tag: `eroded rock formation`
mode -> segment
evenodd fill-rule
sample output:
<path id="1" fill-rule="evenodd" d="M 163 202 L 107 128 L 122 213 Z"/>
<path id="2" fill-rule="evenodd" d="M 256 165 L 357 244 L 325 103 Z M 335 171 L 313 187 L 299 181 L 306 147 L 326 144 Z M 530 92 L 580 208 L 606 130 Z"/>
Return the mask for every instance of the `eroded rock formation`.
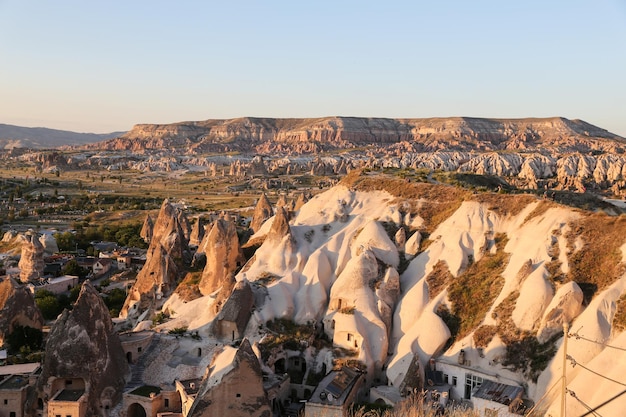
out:
<path id="1" fill-rule="evenodd" d="M 154 223 L 150 215 L 147 215 L 140 232 L 140 236 L 145 242 L 149 244 L 151 240 L 153 235 Z"/>
<path id="2" fill-rule="evenodd" d="M 207 374 L 199 390 L 195 400 L 188 414 L 189 417 L 206 417 L 219 415 L 233 417 L 271 417 L 271 412 L 267 396 L 263 388 L 263 377 L 259 361 L 248 340 L 244 338 L 238 349 L 228 346 L 219 354 L 215 356 L 213 361 L 207 370 Z"/>
<path id="3" fill-rule="evenodd" d="M 153 235 L 147 252 L 145 264 L 138 274 L 136 281 L 129 293 L 121 312 L 121 317 L 127 317 L 132 314 L 139 314 L 148 309 L 157 307 L 160 301 L 174 289 L 184 270 L 184 265 L 190 264 L 191 258 L 185 234 L 180 223 L 180 211 L 166 199 L 163 203 L 153 229 Z"/>
<path id="4" fill-rule="evenodd" d="M 114 329 L 108 310 L 102 299 L 89 281 L 85 281 L 72 311 L 65 310 L 51 328 L 46 344 L 46 350 L 43 368 L 37 381 L 36 390 L 29 399 L 30 409 L 34 411 L 38 399 L 46 399 L 49 407 L 56 394 L 63 390 L 82 390 L 86 399 L 86 416 L 101 416 L 104 409 L 113 408 L 121 399 L 128 370 L 128 366 L 118 334 Z"/>
<path id="5" fill-rule="evenodd" d="M 237 232 L 234 223 L 226 220 L 219 219 L 214 222 L 213 226 L 207 236 L 206 243 L 202 245 L 205 249 L 206 259 L 206 263 L 199 286 L 200 292 L 204 295 L 212 293 L 221 287 L 226 287 L 229 292 L 234 282 L 234 275 L 236 271 L 244 262 L 244 258 L 239 243 Z"/>
<path id="6" fill-rule="evenodd" d="M 22 248 L 21 257 L 19 262 L 20 274 L 20 280 L 25 283 L 43 278 L 43 270 L 45 265 L 43 257 L 44 252 L 44 248 L 35 232 L 28 232 L 21 237 L 22 241 Z"/>
<path id="7" fill-rule="evenodd" d="M 12 333 L 16 325 L 22 326 L 26 326 L 37 329 L 41 329 L 44 321 L 40 311 L 35 302 L 32 294 L 26 287 L 17 285 L 10 278 L 6 277 L 5 279 L 0 278 L 0 346 L 4 343 L 5 338 Z"/>
<path id="8" fill-rule="evenodd" d="M 272 207 L 265 194 L 262 194 L 258 201 L 254 211 L 252 221 L 250 225 L 250 229 L 256 232 L 260 229 L 263 223 L 273 215 Z"/>

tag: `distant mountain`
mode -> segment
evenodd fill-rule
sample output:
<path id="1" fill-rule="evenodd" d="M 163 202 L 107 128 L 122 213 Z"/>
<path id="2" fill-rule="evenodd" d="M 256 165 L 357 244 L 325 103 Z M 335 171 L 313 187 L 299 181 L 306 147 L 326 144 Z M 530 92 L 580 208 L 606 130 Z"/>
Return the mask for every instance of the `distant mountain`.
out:
<path id="1" fill-rule="evenodd" d="M 122 136 L 101 143 L 89 145 L 89 149 L 130 150 L 137 152 L 153 149 L 170 149 L 182 154 L 194 154 L 208 152 L 235 152 L 265 154 L 312 154 L 327 151 L 368 147 L 388 149 L 401 145 L 403 151 L 426 152 L 445 150 L 463 151 L 540 150 L 550 150 L 558 152 L 587 151 L 595 150 L 612 152 L 626 147 L 626 139 L 593 125 L 580 120 L 571 120 L 560 117 L 542 118 L 502 119 L 458 117 L 442 118 L 404 119 L 343 117 L 331 117 L 303 119 L 245 118 L 183 122 L 162 125 L 152 124 L 139 124 Z"/>
<path id="2" fill-rule="evenodd" d="M 0 149 L 23 148 L 34 148 L 38 149 L 55 148 L 67 145 L 82 145 L 102 141 L 122 135 L 125 132 L 114 132 L 105 134 L 83 133 L 44 128 L 30 128 L 4 124 L 0 124 Z"/>

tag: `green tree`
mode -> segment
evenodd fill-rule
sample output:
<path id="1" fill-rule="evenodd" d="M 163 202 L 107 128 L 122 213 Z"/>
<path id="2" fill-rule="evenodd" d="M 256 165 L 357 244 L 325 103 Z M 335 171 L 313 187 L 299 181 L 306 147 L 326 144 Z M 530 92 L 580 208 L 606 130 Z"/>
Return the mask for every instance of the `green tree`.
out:
<path id="1" fill-rule="evenodd" d="M 56 233 L 53 235 L 57 243 L 57 245 L 60 251 L 71 251 L 75 250 L 76 246 L 76 237 L 70 232 L 65 232 L 63 233 Z"/>
<path id="2" fill-rule="evenodd" d="M 13 330 L 6 339 L 6 343 L 8 346 L 8 353 L 15 354 L 25 347 L 32 351 L 38 351 L 42 349 L 43 345 L 43 334 L 41 330 L 27 326 L 15 325 Z"/>
<path id="3" fill-rule="evenodd" d="M 56 296 L 53 294 L 43 296 L 35 297 L 35 301 L 43 316 L 47 320 L 53 320 L 63 311 L 58 301 Z M 48 292 L 46 291 L 39 291 L 42 292 Z"/>
<path id="4" fill-rule="evenodd" d="M 85 268 L 81 267 L 75 259 L 68 261 L 62 271 L 64 275 L 69 275 L 78 276 L 82 280 L 88 275 L 89 271 Z"/>

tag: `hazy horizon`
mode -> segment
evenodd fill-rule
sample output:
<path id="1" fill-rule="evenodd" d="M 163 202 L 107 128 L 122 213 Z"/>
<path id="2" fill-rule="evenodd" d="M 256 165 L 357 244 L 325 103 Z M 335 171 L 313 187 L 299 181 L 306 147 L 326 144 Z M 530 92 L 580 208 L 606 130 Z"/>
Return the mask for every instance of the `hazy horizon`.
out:
<path id="1" fill-rule="evenodd" d="M 4 0 L 0 2 L 0 49 L 4 65 L 0 66 L 0 123 L 94 133 L 126 131 L 136 124 L 248 117 L 300 118 L 335 116 L 406 118 L 447 117 L 520 118 L 557 116 L 583 120 L 626 138 L 626 78 L 622 75 L 626 62 L 626 4 L 618 0 L 506 3 L 491 1 L 475 3 L 452 1 L 437 3 L 400 1 L 389 3 L 347 1 L 300 4 L 282 1 L 266 3 L 243 1 L 225 3 L 141 1 L 96 3 L 64 0 L 56 2 Z"/>

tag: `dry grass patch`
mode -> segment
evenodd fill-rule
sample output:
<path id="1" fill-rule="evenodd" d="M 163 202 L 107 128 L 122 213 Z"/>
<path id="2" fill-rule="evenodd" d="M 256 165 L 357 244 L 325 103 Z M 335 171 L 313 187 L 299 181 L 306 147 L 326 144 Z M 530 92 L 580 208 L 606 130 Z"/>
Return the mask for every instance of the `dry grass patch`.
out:
<path id="1" fill-rule="evenodd" d="M 498 252 L 494 254 L 486 254 L 478 261 L 472 264 L 459 276 L 453 281 L 448 290 L 449 298 L 452 304 L 452 313 L 456 316 L 462 318 L 458 336 L 462 338 L 471 332 L 482 321 L 493 302 L 504 286 L 504 280 L 501 276 L 508 262 L 510 255 L 504 252 L 507 240 L 506 235 L 499 234 L 494 237 Z"/>
<path id="2" fill-rule="evenodd" d="M 444 288 L 450 284 L 454 278 L 450 272 L 448 266 L 446 262 L 441 259 L 433 268 L 426 278 L 426 282 L 428 286 L 429 294 L 429 300 L 434 299 Z"/>
<path id="3" fill-rule="evenodd" d="M 492 325 L 482 325 L 474 331 L 473 336 L 474 343 L 476 347 L 480 347 L 484 348 L 487 347 L 497 333 L 497 327 Z"/>
<path id="4" fill-rule="evenodd" d="M 567 235 L 568 245 L 573 248 L 575 240 L 580 237 L 584 244 L 582 248 L 568 255 L 570 270 L 566 277 L 589 290 L 584 297 L 588 303 L 593 293 L 602 290 L 614 282 L 626 272 L 625 266 L 622 262 L 622 253 L 620 249 L 626 238 L 626 216 L 615 217 L 602 214 L 584 214 L 581 218 L 575 221 L 570 225 L 571 229 Z"/>
<path id="5" fill-rule="evenodd" d="M 475 200 L 486 205 L 490 210 L 503 217 L 514 216 L 518 214 L 527 206 L 532 203 L 538 201 L 534 195 L 524 194 L 509 194 L 487 193 L 483 194 L 479 194 L 475 196 Z"/>
<path id="6" fill-rule="evenodd" d="M 559 207 L 559 205 L 553 201 L 543 199 L 545 200 L 540 200 L 538 205 L 527 215 L 524 221 L 524 224 L 535 218 L 540 216 L 547 212 L 550 209 Z"/>
<path id="7" fill-rule="evenodd" d="M 615 332 L 621 332 L 626 330 L 626 294 L 623 294 L 620 298 L 617 303 L 617 310 L 615 315 L 613 321 L 612 325 Z"/>
<path id="8" fill-rule="evenodd" d="M 202 271 L 197 271 L 195 272 L 188 272 L 184 278 L 181 282 L 177 287 L 175 291 L 183 301 L 188 302 L 203 296 L 199 290 L 199 284 L 202 277 Z"/>

